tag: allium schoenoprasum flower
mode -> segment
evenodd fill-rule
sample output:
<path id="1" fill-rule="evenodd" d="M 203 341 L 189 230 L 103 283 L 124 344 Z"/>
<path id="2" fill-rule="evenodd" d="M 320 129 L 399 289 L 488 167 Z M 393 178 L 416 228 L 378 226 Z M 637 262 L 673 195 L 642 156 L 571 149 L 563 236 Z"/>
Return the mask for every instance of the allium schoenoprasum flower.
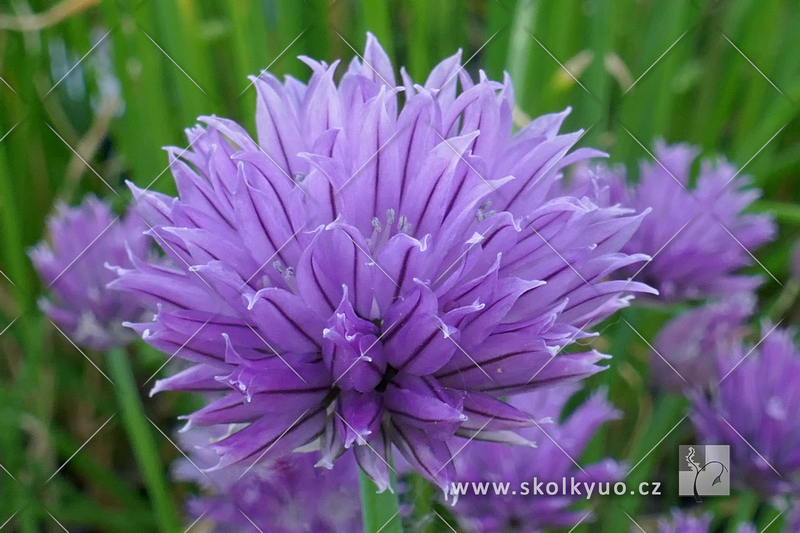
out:
<path id="1" fill-rule="evenodd" d="M 422 86 L 403 75 L 404 85 L 396 87 L 392 64 L 375 39 L 369 35 L 363 61 L 355 58 L 337 84 L 333 79 L 337 66 L 302 58 L 313 72 L 307 85 L 291 77 L 282 82 L 266 72 L 253 80 L 257 91 L 257 141 L 234 121 L 203 116 L 203 125 L 188 130 L 191 149 L 168 151 L 179 199 L 132 187 L 141 212 L 173 266 L 140 264 L 112 284 L 160 306 L 154 321 L 132 325 L 150 345 L 195 364 L 156 386 L 157 390 L 229 391 L 227 395 L 188 417 L 190 425 L 236 423 L 239 431 L 213 445 L 220 455 L 220 468 L 320 442 L 323 465 L 353 446 L 360 465 L 382 490 L 390 486 L 390 454 L 393 444 L 414 467 L 446 491 L 454 474 L 448 443 L 454 435 L 517 442 L 515 430 L 531 424 L 529 417 L 500 398 L 595 374 L 606 356 L 598 352 L 558 353 L 592 326 L 628 304 L 633 293 L 653 290 L 640 283 L 609 279 L 618 269 L 647 260 L 647 255 L 620 253 L 644 216 L 626 208 L 601 206 L 572 196 L 550 197 L 550 190 L 565 166 L 599 153 L 587 148 L 572 150 L 581 133 L 558 134 L 566 113 L 542 116 L 512 135 L 512 83 L 472 80 L 460 66 L 460 53 L 441 62 Z"/>
<path id="2" fill-rule="evenodd" d="M 99 350 L 105 350 L 127 344 L 136 338 L 122 322 L 142 320 L 145 309 L 129 295 L 106 289 L 106 285 L 118 276 L 111 267 L 132 268 L 131 257 L 146 258 L 151 240 L 144 235 L 145 224 L 134 212 L 118 219 L 109 206 L 92 195 L 76 207 L 59 204 L 47 223 L 50 242 L 42 242 L 30 250 L 29 254 L 35 268 L 43 283 L 49 286 L 52 298 L 40 300 L 40 306 L 50 319 L 76 344 Z"/>
<path id="3" fill-rule="evenodd" d="M 741 346 L 733 357 L 720 359 L 718 390 L 709 398 L 699 393 L 694 395 L 693 423 L 703 443 L 730 445 L 731 464 L 737 466 L 731 470 L 732 480 L 745 489 L 754 490 L 766 496 L 798 493 L 800 474 L 800 418 L 795 414 L 800 397 L 800 353 L 793 342 L 793 332 L 779 329 L 772 331 L 765 329 L 766 338 L 751 351 Z"/>
<path id="4" fill-rule="evenodd" d="M 674 509 L 670 520 L 664 519 L 659 520 L 657 533 L 709 533 L 712 519 L 712 514 L 706 513 L 700 516 L 696 516 Z M 741 524 L 735 531 L 738 533 L 756 533 L 756 529 L 750 524 Z M 642 531 L 638 525 L 632 527 L 631 531 L 638 533 Z"/>
<path id="5" fill-rule="evenodd" d="M 709 302 L 701 306 L 680 313 L 665 324 L 656 337 L 654 344 L 655 351 L 651 355 L 651 378 L 656 386 L 676 392 L 681 392 L 690 389 L 706 389 L 718 383 L 718 358 L 729 357 L 743 341 L 748 332 L 747 322 L 754 313 L 756 301 L 754 295 L 747 293 L 738 293 L 723 299 Z"/>
<path id="6" fill-rule="evenodd" d="M 658 523 L 658 533 L 708 533 L 713 516 L 708 513 L 698 516 L 696 516 L 674 509 L 671 514 L 671 519 L 661 518 Z M 632 527 L 632 531 L 642 531 L 637 527 Z"/>
<path id="7" fill-rule="evenodd" d="M 649 253 L 653 258 L 647 266 L 636 265 L 625 269 L 625 274 L 636 278 L 658 288 L 660 300 L 700 299 L 754 290 L 761 282 L 762 277 L 742 275 L 738 270 L 755 262 L 749 253 L 773 238 L 776 230 L 771 215 L 742 212 L 761 195 L 758 189 L 748 188 L 749 178 L 740 174 L 736 167 L 723 159 L 701 161 L 699 174 L 693 181 L 691 169 L 699 150 L 685 144 L 668 145 L 660 141 L 655 144 L 654 154 L 658 162 L 641 163 L 638 183 L 627 186 L 625 169 L 621 167 L 612 168 L 584 166 L 576 174 L 572 188 L 577 193 L 593 193 L 608 205 L 619 204 L 639 210 L 652 209 L 623 250 Z"/>
<path id="8" fill-rule="evenodd" d="M 595 393 L 562 422 L 558 422 L 565 404 L 577 388 L 574 384 L 535 391 L 514 397 L 509 402 L 517 408 L 551 418 L 555 423 L 541 423 L 539 427 L 527 428 L 520 433 L 537 444 L 537 448 L 513 447 L 498 443 L 472 441 L 455 458 L 458 483 L 471 483 L 508 484 L 508 495 L 495 495 L 491 486 L 488 495 L 477 495 L 470 485 L 466 494 L 460 495 L 452 510 L 465 530 L 486 533 L 527 533 L 572 527 L 583 519 L 587 522 L 586 510 L 573 510 L 569 507 L 579 500 L 585 499 L 586 492 L 581 492 L 582 496 L 534 494 L 535 484 L 554 482 L 561 488 L 564 477 L 569 491 L 573 477 L 578 482 L 613 483 L 622 479 L 626 473 L 622 465 L 610 459 L 577 468 L 572 459 L 579 460 L 584 449 L 599 427 L 607 421 L 619 418 L 620 413 L 607 402 L 604 393 Z M 522 483 L 528 482 L 528 494 L 523 495 Z"/>
<path id="9" fill-rule="evenodd" d="M 178 460 L 173 468 L 173 478 L 180 480 L 194 482 L 200 486 L 201 493 L 187 500 L 187 513 L 190 524 L 199 519 L 200 530 L 211 533 L 357 533 L 363 530 L 359 495 L 357 469 L 352 452 L 340 458 L 331 470 L 314 467 L 320 457 L 319 452 L 289 454 L 257 464 L 251 469 L 234 467 L 208 472 L 199 470 L 215 465 L 217 457 L 207 446 L 210 436 L 219 437 L 218 428 L 195 428 L 181 434 L 180 445 L 191 452 L 187 459 Z"/>

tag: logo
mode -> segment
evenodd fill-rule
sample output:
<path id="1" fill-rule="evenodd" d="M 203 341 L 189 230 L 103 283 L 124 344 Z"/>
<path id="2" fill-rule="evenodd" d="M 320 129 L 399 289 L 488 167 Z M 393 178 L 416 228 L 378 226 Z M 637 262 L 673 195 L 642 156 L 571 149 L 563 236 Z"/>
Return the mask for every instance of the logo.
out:
<path id="1" fill-rule="evenodd" d="M 728 445 L 681 445 L 679 449 L 679 496 L 693 496 L 697 502 L 702 502 L 701 496 L 730 496 L 730 453 Z"/>

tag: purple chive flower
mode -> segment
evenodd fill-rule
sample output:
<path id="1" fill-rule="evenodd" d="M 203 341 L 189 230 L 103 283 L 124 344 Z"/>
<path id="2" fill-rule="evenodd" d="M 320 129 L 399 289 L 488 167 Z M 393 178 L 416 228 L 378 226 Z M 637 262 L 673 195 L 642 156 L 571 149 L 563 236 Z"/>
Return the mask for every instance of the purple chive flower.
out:
<path id="1" fill-rule="evenodd" d="M 190 498 L 187 503 L 187 514 L 191 524 L 200 519 L 207 533 L 356 533 L 363 530 L 359 494 L 357 468 L 352 454 L 344 455 L 331 470 L 314 467 L 320 457 L 319 452 L 290 454 L 256 465 L 251 469 L 235 468 L 206 472 L 199 470 L 215 465 L 217 457 L 207 446 L 211 436 L 221 437 L 214 429 L 196 428 L 182 434 L 181 443 L 188 450 L 195 450 L 188 455 L 191 460 L 180 460 L 173 469 L 173 476 L 179 480 L 194 482 L 200 485 L 202 494 Z"/>
<path id="2" fill-rule="evenodd" d="M 700 516 L 695 516 L 681 512 L 680 510 L 674 509 L 671 514 L 671 520 L 664 519 L 660 519 L 658 523 L 658 533 L 708 533 L 711 521 L 713 517 L 710 513 L 706 513 Z M 632 527 L 632 531 L 640 531 L 639 527 Z"/>
<path id="3" fill-rule="evenodd" d="M 641 163 L 639 183 L 627 187 L 624 168 L 582 168 L 571 187 L 578 194 L 598 195 L 608 205 L 617 203 L 640 210 L 652 209 L 623 251 L 646 252 L 654 258 L 644 269 L 638 265 L 624 270 L 630 277 L 642 268 L 636 279 L 648 283 L 659 290 L 659 298 L 668 300 L 697 299 L 753 290 L 761 283 L 761 277 L 736 274 L 739 269 L 752 263 L 751 252 L 774 237 L 776 230 L 771 215 L 742 213 L 761 194 L 758 189 L 748 188 L 749 178 L 738 174 L 738 169 L 723 159 L 701 161 L 699 174 L 694 181 L 691 177 L 691 167 L 699 151 L 686 144 L 668 145 L 660 141 L 656 143 L 654 155 L 659 162 Z"/>
<path id="4" fill-rule="evenodd" d="M 659 387 L 678 392 L 690 389 L 706 389 L 716 384 L 719 379 L 717 366 L 719 357 L 728 357 L 743 340 L 748 331 L 746 323 L 753 314 L 755 307 L 755 297 L 751 294 L 738 294 L 722 300 L 710 302 L 702 306 L 680 313 L 662 328 L 655 340 L 654 346 L 657 353 L 651 353 L 651 375 L 654 382 Z"/>
<path id="5" fill-rule="evenodd" d="M 711 514 L 706 513 L 701 516 L 693 516 L 676 509 L 672 511 L 671 520 L 663 519 L 659 520 L 657 533 L 708 533 L 712 519 Z M 750 524 L 742 524 L 736 529 L 736 533 L 756 533 L 755 527 Z M 639 532 L 642 530 L 638 527 L 632 527 L 632 532 Z"/>
<path id="6" fill-rule="evenodd" d="M 719 388 L 709 399 L 699 393 L 694 395 L 694 412 L 691 418 L 703 443 L 730 445 L 733 480 L 744 488 L 756 491 L 766 496 L 794 493 L 800 488 L 800 419 L 792 413 L 800 400 L 800 353 L 793 343 L 793 332 L 782 330 L 766 331 L 766 338 L 748 355 L 742 346 L 733 357 L 720 359 Z"/>
<path id="7" fill-rule="evenodd" d="M 526 429 L 521 432 L 523 436 L 537 443 L 537 448 L 513 447 L 496 443 L 472 441 L 455 458 L 458 482 L 470 484 L 468 493 L 460 496 L 452 510 L 465 530 L 486 533 L 529 533 L 571 527 L 585 518 L 586 511 L 571 510 L 570 505 L 585 498 L 586 491 L 582 492 L 583 496 L 543 495 L 534 494 L 535 483 L 555 482 L 560 490 L 564 477 L 570 491 L 572 477 L 578 482 L 612 483 L 624 478 L 625 471 L 621 464 L 609 459 L 578 469 L 570 457 L 579 460 L 584 449 L 599 427 L 607 421 L 619 418 L 620 413 L 607 402 L 604 394 L 598 393 L 593 395 L 561 423 L 549 423 L 540 419 L 541 426 Z M 568 385 L 537 391 L 515 397 L 509 402 L 516 408 L 558 421 L 566 402 L 578 387 Z M 476 495 L 472 488 L 472 483 L 509 484 L 508 494 L 499 496 L 492 493 L 488 495 Z M 522 482 L 528 482 L 529 495 L 522 495 Z M 456 450 L 464 444 L 457 443 Z M 597 485 L 592 492 L 597 493 Z"/>
<path id="8" fill-rule="evenodd" d="M 238 423 L 241 430 L 212 445 L 221 456 L 217 469 L 318 442 L 326 465 L 352 446 L 359 464 L 381 489 L 388 488 L 392 445 L 433 482 L 447 491 L 454 472 L 448 442 L 455 435 L 518 442 L 515 430 L 530 425 L 530 417 L 501 399 L 510 395 L 593 375 L 606 357 L 598 352 L 558 353 L 588 329 L 628 303 L 632 293 L 653 291 L 644 284 L 608 279 L 618 269 L 647 260 L 647 255 L 620 253 L 643 216 L 623 207 L 605 207 L 571 196 L 550 197 L 552 187 L 565 166 L 600 153 L 591 149 L 572 150 L 581 133 L 558 134 L 567 112 L 543 116 L 512 135 L 513 90 L 510 81 L 472 80 L 460 66 L 460 52 L 436 66 L 422 86 L 403 73 L 399 88 L 388 56 L 370 34 L 362 60 L 354 59 L 337 84 L 333 79 L 338 66 L 301 58 L 313 71 L 307 85 L 289 76 L 284 83 L 267 73 L 252 80 L 257 90 L 257 142 L 234 121 L 202 116 L 204 125 L 189 129 L 190 150 L 169 149 L 171 169 L 179 190 L 179 199 L 133 188 L 142 215 L 154 229 L 150 232 L 174 264 L 168 268 L 142 263 L 115 282 L 115 287 L 148 299 L 160 309 L 152 322 L 131 325 L 151 345 L 195 364 L 155 388 L 227 392 L 222 398 L 188 417 L 191 424 Z"/>
<path id="9" fill-rule="evenodd" d="M 93 196 L 88 196 L 79 207 L 69 207 L 64 204 L 58 205 L 56 214 L 49 219 L 47 224 L 51 243 L 42 242 L 30 250 L 29 254 L 34 266 L 42 281 L 52 292 L 52 300 L 42 299 L 39 304 L 49 318 L 77 344 L 98 350 L 104 350 L 124 345 L 135 339 L 130 330 L 121 324 L 126 321 L 137 321 L 143 318 L 144 309 L 130 296 L 106 289 L 106 285 L 118 276 L 110 267 L 132 268 L 130 256 L 143 258 L 148 254 L 149 240 L 143 233 L 145 225 L 138 215 L 130 214 L 118 220 L 108 205 Z"/>

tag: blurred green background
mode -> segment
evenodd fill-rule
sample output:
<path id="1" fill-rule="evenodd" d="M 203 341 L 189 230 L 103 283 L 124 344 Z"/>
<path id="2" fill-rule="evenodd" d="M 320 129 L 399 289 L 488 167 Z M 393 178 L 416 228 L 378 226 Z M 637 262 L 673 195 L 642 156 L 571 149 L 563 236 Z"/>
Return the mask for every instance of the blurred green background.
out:
<path id="1" fill-rule="evenodd" d="M 0 527 L 21 532 L 68 531 L 155 532 L 157 522 L 119 419 L 111 384 L 37 312 L 36 300 L 41 291 L 25 251 L 43 236 L 45 218 L 57 200 L 74 203 L 91 191 L 121 207 L 130 199 L 123 180 L 169 192 L 173 187 L 162 145 L 185 145 L 182 131 L 204 113 L 236 118 L 252 131 L 255 93 L 246 77 L 263 69 L 307 79 L 308 70 L 295 56 L 348 60 L 364 46 L 366 30 L 376 34 L 395 61 L 421 82 L 434 64 L 462 47 L 471 74 L 481 69 L 497 80 L 506 69 L 514 79 L 520 119 L 573 106 L 567 129 L 589 129 L 581 143 L 601 147 L 633 170 L 657 137 L 699 144 L 705 156 L 725 155 L 744 169 L 765 192 L 756 209 L 773 211 L 781 225 L 779 240 L 760 252 L 759 259 L 780 279 L 786 279 L 790 249 L 800 232 L 800 191 L 795 178 L 800 172 L 800 12 L 796 0 L 412 0 L 406 1 L 292 0 L 67 0 L 62 2 L 6 0 L 0 6 L 0 276 L 0 463 Z M 586 460 L 609 454 L 636 464 L 686 413 L 682 398 L 652 398 L 647 383 L 647 345 L 613 318 L 598 343 L 615 355 L 612 369 L 591 383 L 607 385 L 626 418 L 602 432 L 587 452 Z M 599 503 L 599 523 L 581 526 L 575 531 L 629 531 L 632 524 L 624 513 L 639 516 L 641 525 L 654 523 L 649 517 L 678 503 L 673 478 L 676 444 L 691 435 L 685 421 L 648 455 L 631 478 L 665 480 L 664 499 L 608 499 Z M 145 401 L 145 413 L 168 435 L 176 428 L 175 414 L 187 412 L 190 398 L 174 394 Z M 721 517 L 754 515 L 764 527 L 778 512 L 769 505 L 742 494 L 714 504 Z M 141 344 L 132 347 L 136 383 L 143 383 L 162 365 L 163 357 Z M 649 339 L 667 314 L 639 309 L 624 314 Z M 149 464 L 162 470 L 181 453 L 151 427 L 158 446 Z M 158 516 L 175 515 L 188 486 L 171 484 Z M 782 288 L 769 278 L 760 295 L 765 309 L 780 296 Z M 85 354 L 103 369 L 108 364 L 100 354 Z"/>

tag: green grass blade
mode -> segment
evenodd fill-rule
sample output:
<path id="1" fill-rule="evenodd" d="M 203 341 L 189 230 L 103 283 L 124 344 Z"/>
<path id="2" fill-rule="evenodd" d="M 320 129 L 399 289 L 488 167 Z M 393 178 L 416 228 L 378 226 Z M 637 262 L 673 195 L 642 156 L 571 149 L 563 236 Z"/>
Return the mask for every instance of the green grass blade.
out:
<path id="1" fill-rule="evenodd" d="M 532 41 L 531 33 L 536 24 L 537 15 L 539 4 L 538 0 L 520 0 L 517 4 L 513 19 L 506 63 L 506 69 L 513 80 L 519 80 L 519 83 L 515 84 L 515 97 L 518 102 L 524 102 L 527 91 L 527 85 L 525 81 L 527 77 L 527 70 L 530 63 L 530 53 Z"/>
<path id="2" fill-rule="evenodd" d="M 147 490 L 155 512 L 160 531 L 167 533 L 178 531 L 180 524 L 176 507 L 169 489 L 169 485 L 157 450 L 151 425 L 144 411 L 127 355 L 121 348 L 108 352 L 110 374 L 114 383 L 123 422 L 136 458 L 142 473 Z"/>
<path id="3" fill-rule="evenodd" d="M 371 31 L 378 39 L 391 58 L 395 58 L 394 49 L 394 40 L 392 30 L 393 25 L 390 14 L 388 2 L 382 1 L 375 2 L 365 2 L 360 5 L 363 11 L 364 25 L 366 31 Z"/>

